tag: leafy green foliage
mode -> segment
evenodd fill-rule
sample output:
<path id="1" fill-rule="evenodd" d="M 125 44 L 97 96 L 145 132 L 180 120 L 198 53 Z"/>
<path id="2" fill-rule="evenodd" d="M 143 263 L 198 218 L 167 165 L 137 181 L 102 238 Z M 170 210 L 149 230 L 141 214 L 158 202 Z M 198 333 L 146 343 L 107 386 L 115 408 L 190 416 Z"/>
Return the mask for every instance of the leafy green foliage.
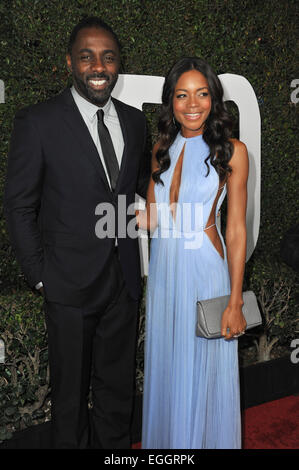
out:
<path id="1" fill-rule="evenodd" d="M 49 390 L 49 377 L 46 330 L 41 298 L 25 291 L 21 291 L 5 296 L 0 295 L 0 318 L 1 332 L 0 336 L 4 343 L 5 349 L 5 361 L 0 366 L 0 441 L 11 437 L 12 432 L 23 429 L 29 425 L 43 422 L 49 414 L 48 398 Z"/>
<path id="2" fill-rule="evenodd" d="M 263 320 L 262 326 L 249 332 L 246 336 L 245 347 L 249 347 L 248 337 L 253 340 L 256 348 L 256 353 L 255 360 L 262 361 L 271 359 L 277 348 L 280 348 L 285 354 L 289 353 L 289 349 L 292 339 L 296 338 L 298 331 L 298 277 L 294 271 L 284 264 L 268 258 L 266 256 L 250 263 L 246 278 L 247 283 L 249 288 L 254 291 L 257 297 Z"/>

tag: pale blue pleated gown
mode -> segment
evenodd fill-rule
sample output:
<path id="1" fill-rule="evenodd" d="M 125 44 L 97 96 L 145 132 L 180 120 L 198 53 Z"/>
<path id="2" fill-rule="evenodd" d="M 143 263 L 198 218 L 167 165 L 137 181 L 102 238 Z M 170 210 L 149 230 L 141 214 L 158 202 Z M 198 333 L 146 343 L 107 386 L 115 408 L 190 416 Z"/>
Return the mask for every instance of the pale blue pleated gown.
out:
<path id="1" fill-rule="evenodd" d="M 186 139 L 179 134 L 170 149 L 171 167 L 161 175 L 165 186 L 155 184 L 155 196 L 158 209 L 158 226 L 151 241 L 149 273 L 147 287 L 144 389 L 143 414 L 142 447 L 152 449 L 237 449 L 241 447 L 239 380 L 237 340 L 227 341 L 223 338 L 207 340 L 195 336 L 196 314 L 196 301 L 230 294 L 230 281 L 224 242 L 220 232 L 224 255 L 224 260 L 204 231 L 214 202 L 219 190 L 219 176 L 212 165 L 207 177 L 207 167 L 204 161 L 209 154 L 209 149 L 201 135 Z M 184 155 L 176 217 L 172 216 L 169 206 L 169 195 L 174 169 L 185 144 Z M 225 196 L 225 187 L 217 203 L 217 214 Z"/>

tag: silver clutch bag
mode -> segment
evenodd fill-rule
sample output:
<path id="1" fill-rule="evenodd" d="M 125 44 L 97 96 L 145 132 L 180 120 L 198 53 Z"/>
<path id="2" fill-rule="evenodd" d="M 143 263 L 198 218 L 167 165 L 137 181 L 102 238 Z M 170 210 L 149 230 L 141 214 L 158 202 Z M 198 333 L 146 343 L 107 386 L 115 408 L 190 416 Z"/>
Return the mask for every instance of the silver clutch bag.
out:
<path id="1" fill-rule="evenodd" d="M 221 321 L 223 313 L 228 304 L 230 296 L 228 295 L 201 301 L 197 301 L 197 313 L 196 336 L 203 337 L 208 339 L 221 337 Z M 247 323 L 246 330 L 256 327 L 262 323 L 262 319 L 254 292 L 250 291 L 243 292 L 243 299 L 244 303 L 242 310 L 244 316 Z"/>

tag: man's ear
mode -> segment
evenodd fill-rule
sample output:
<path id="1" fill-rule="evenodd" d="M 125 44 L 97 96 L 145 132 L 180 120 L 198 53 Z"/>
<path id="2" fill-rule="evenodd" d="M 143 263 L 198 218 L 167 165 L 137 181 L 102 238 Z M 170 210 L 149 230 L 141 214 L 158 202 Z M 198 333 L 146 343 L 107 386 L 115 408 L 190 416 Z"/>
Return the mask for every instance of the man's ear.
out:
<path id="1" fill-rule="evenodd" d="M 66 56 L 67 68 L 69 72 L 72 72 L 72 63 L 70 54 L 67 54 Z"/>

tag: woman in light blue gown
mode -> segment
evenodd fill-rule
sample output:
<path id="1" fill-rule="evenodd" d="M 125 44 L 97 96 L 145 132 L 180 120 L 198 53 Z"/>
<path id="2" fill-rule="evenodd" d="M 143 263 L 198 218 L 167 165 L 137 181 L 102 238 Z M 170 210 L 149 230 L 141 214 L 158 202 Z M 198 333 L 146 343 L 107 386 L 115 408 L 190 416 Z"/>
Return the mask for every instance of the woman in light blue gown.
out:
<path id="1" fill-rule="evenodd" d="M 246 247 L 246 227 L 245 220 L 247 193 L 248 159 L 246 146 L 238 140 L 230 138 L 230 121 L 222 100 L 223 92 L 219 79 L 206 62 L 196 58 L 183 58 L 169 71 L 163 90 L 161 116 L 159 122 L 160 138 L 153 151 L 152 177 L 148 192 L 146 210 L 138 214 L 139 225 L 152 230 L 149 273 L 147 286 L 145 360 L 142 447 L 153 449 L 214 449 L 225 448 L 236 449 L 241 447 L 241 437 L 237 337 L 244 332 L 246 325 L 242 312 L 242 287 Z M 220 296 L 230 294 L 230 299 L 222 317 L 222 337 L 218 339 L 206 339 L 195 336 L 196 314 L 196 301 Z M 226 192 L 228 196 L 226 232 L 226 246 L 217 225 L 217 217 Z"/>

